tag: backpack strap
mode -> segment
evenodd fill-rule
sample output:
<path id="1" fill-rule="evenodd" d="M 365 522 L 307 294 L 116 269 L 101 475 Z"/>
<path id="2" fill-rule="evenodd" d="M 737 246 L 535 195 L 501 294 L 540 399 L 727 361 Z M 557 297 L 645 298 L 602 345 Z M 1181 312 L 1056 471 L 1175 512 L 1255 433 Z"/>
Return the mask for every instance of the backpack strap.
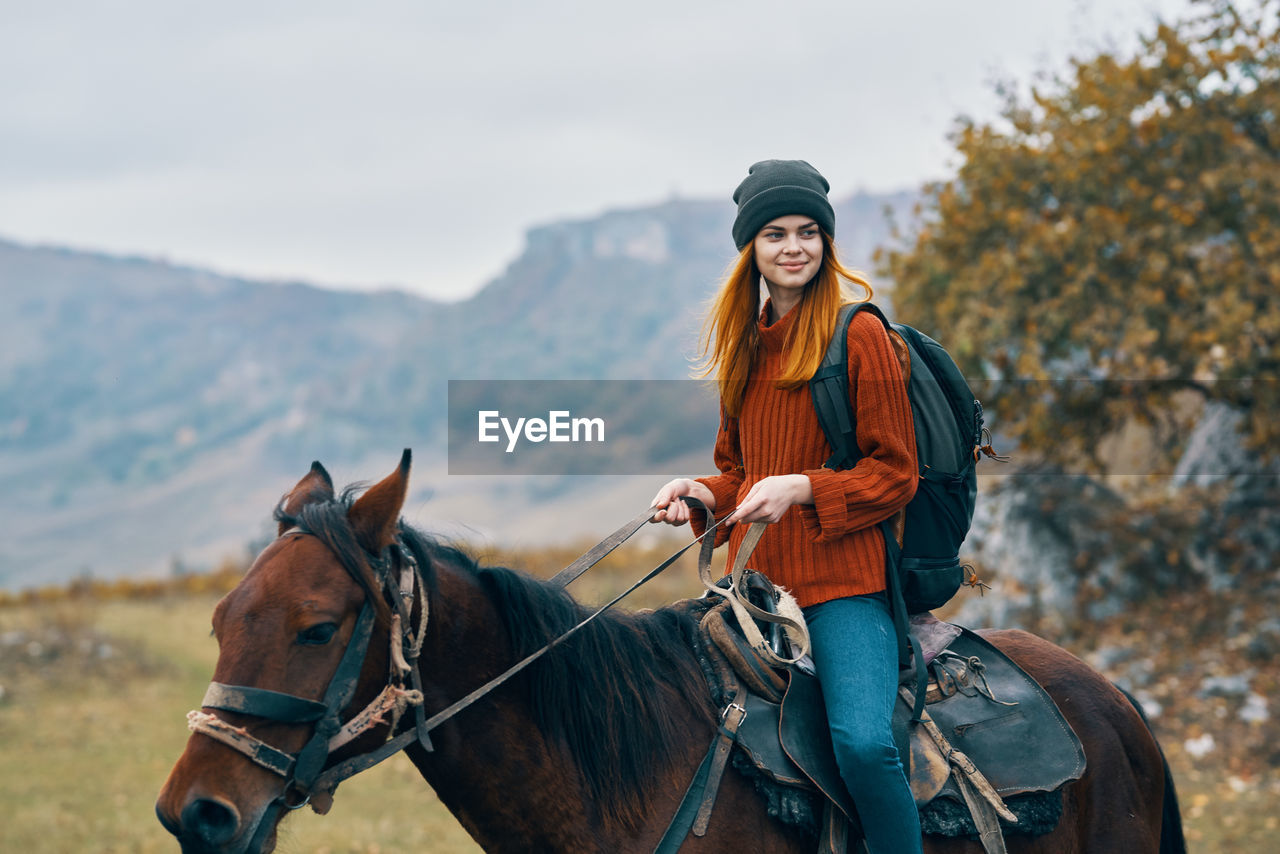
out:
<path id="1" fill-rule="evenodd" d="M 919 722 L 925 705 L 924 701 L 927 685 L 927 674 L 919 641 L 909 631 L 907 610 L 905 602 L 901 569 L 901 550 L 891 528 L 890 521 L 880 523 L 886 550 L 886 577 L 890 611 L 897 641 L 899 671 L 912 668 L 915 681 L 914 704 L 911 710 L 911 722 Z M 905 768 L 908 761 L 909 751 L 903 753 L 903 739 L 901 733 L 894 733 Z"/>
<path id="2" fill-rule="evenodd" d="M 845 304 L 839 310 L 833 334 L 822 362 L 809 382 L 810 390 L 818 420 L 832 450 L 832 455 L 823 466 L 833 469 L 850 469 L 862 456 L 856 440 L 856 425 L 853 420 L 848 383 L 848 355 L 847 342 L 849 326 L 855 314 L 863 310 L 873 313 L 889 331 L 891 327 L 888 320 L 878 307 L 868 302 Z"/>
<path id="3" fill-rule="evenodd" d="M 888 332 L 893 329 L 883 312 L 874 304 L 863 302 L 843 305 L 839 311 L 833 334 L 822 362 L 809 383 L 817 417 L 833 453 L 823 467 L 839 470 L 851 469 L 862 456 L 858 446 L 848 383 L 848 330 L 855 313 L 866 310 L 877 317 Z M 916 665 L 917 697 L 924 693 L 919 684 L 925 673 L 918 652 L 913 656 L 913 639 L 907 630 L 907 614 L 900 573 L 901 551 L 889 519 L 880 524 L 885 546 L 887 593 L 896 634 L 900 668 Z M 919 719 L 920 708 L 912 709 L 912 719 Z"/>

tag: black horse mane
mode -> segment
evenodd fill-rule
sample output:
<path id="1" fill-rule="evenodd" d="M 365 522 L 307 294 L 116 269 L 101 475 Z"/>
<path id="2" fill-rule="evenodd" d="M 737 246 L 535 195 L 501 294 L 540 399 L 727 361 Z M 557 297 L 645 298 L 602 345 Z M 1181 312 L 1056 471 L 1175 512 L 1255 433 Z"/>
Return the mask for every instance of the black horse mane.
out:
<path id="1" fill-rule="evenodd" d="M 703 673 L 694 654 L 697 632 L 696 621 L 675 607 L 646 613 L 608 611 L 514 678 L 531 710 L 535 724 L 551 746 L 562 745 L 581 772 L 589 804 L 599 812 L 634 829 L 647 802 L 655 770 L 661 769 L 687 745 L 687 723 L 672 719 L 672 704 L 684 705 L 713 728 L 714 713 Z M 592 613 L 564 591 L 545 581 L 505 567 L 483 566 L 459 548 L 431 541 L 426 551 L 475 576 L 498 612 L 512 644 L 512 664 L 546 645 Z M 423 535 L 408 527 L 403 532 L 408 545 Z"/>
<path id="2" fill-rule="evenodd" d="M 643 613 L 608 611 L 513 679 L 532 709 L 533 721 L 551 746 L 562 745 L 580 770 L 590 804 L 609 817 L 634 829 L 646 804 L 653 771 L 664 767 L 687 743 L 686 723 L 672 720 L 672 703 L 684 704 L 713 728 L 715 714 L 702 671 L 693 652 L 697 642 L 697 621 L 677 607 Z M 431 594 L 438 595 L 434 567 L 443 563 L 474 575 L 498 612 L 513 646 L 511 663 L 530 655 L 584 619 L 590 612 L 563 590 L 524 573 L 504 567 L 483 566 L 463 548 L 414 529 L 400 521 L 400 541 L 414 554 Z M 349 486 L 338 499 L 307 504 L 293 517 L 277 507 L 275 519 L 289 525 L 297 525 L 320 538 L 370 596 L 381 597 L 369 588 L 367 567 L 378 562 L 359 545 L 347 521 L 347 511 L 359 488 Z"/>

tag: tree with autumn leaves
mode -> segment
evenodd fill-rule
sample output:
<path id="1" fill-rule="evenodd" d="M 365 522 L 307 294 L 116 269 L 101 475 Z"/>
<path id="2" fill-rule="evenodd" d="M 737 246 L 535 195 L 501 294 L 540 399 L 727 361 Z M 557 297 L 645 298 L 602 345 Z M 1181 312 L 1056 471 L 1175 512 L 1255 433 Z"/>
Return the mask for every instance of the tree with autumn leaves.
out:
<path id="1" fill-rule="evenodd" d="M 1265 453 L 1280 445 L 1280 153 L 1280 11 L 1276 0 L 1261 0 L 1248 7 L 1228 0 L 1207 0 L 1181 21 L 1157 24 L 1135 56 L 1106 52 L 1072 62 L 1071 72 L 1021 96 L 1009 86 L 998 122 L 961 121 L 953 137 L 961 164 L 955 178 L 926 188 L 912 235 L 897 234 L 899 248 L 880 254 L 881 270 L 895 282 L 894 301 L 899 317 L 944 341 L 968 376 L 982 379 L 1000 431 L 1048 462 L 1101 471 L 1098 443 L 1133 422 L 1149 424 L 1168 461 L 1205 401 L 1219 400 L 1241 409 L 1248 445 Z"/>

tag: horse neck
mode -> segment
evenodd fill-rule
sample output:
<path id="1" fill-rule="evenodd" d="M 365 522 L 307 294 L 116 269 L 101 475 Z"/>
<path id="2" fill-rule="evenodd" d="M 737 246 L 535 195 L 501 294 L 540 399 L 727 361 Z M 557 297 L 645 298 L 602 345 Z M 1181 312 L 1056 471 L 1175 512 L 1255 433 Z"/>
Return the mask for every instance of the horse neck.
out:
<path id="1" fill-rule="evenodd" d="M 583 787 L 582 775 L 561 744 L 551 745 L 536 724 L 518 676 L 465 709 L 432 732 L 435 751 L 410 750 L 410 758 L 447 807 L 487 851 L 526 850 L 598 851 L 609 846 L 607 842 L 627 836 L 627 831 L 608 818 Z M 471 572 L 450 566 L 437 566 L 438 595 L 432 600 L 428 637 L 420 662 L 428 715 L 435 713 L 501 673 L 516 660 L 501 614 Z M 686 732 L 698 732 L 701 724 L 694 709 L 670 708 Z M 671 788 L 684 784 L 672 777 Z M 676 775 L 687 782 L 683 768 Z"/>
<path id="2" fill-rule="evenodd" d="M 576 816 L 526 803 L 532 798 L 560 798 L 567 805 L 577 804 L 581 813 L 581 794 L 565 785 L 576 776 L 557 759 L 532 721 L 532 713 L 517 685 L 507 684 L 466 708 L 432 732 L 434 751 L 411 750 L 409 756 L 446 806 L 486 850 L 498 851 L 518 840 L 522 849 L 533 839 L 548 837 Z M 427 639 L 419 663 L 429 716 L 481 686 L 515 661 L 500 614 L 472 574 L 448 565 L 437 565 L 438 595 L 432 603 Z"/>

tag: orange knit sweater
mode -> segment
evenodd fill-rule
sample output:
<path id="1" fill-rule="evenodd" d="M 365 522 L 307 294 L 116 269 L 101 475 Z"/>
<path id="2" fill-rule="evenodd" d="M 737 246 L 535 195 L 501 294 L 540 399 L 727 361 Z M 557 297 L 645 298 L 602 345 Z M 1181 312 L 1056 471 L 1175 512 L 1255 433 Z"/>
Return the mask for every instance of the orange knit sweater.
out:
<path id="1" fill-rule="evenodd" d="M 778 388 L 774 379 L 781 374 L 786 334 L 797 313 L 793 310 L 771 326 L 765 325 L 769 310 L 767 303 L 758 324 L 763 343 L 745 392 L 740 417 L 723 416 L 713 455 L 721 474 L 700 479 L 715 495 L 717 518 L 727 515 L 758 480 L 774 475 L 801 473 L 810 478 L 815 502 L 791 507 L 779 522 L 769 525 L 749 562 L 751 567 L 767 574 L 772 581 L 792 591 L 802 608 L 840 597 L 878 592 L 885 589 L 885 549 L 878 523 L 889 518 L 909 502 L 917 487 L 918 473 L 912 415 L 900 367 L 886 332 L 877 317 L 864 311 L 855 315 L 848 331 L 849 389 L 862 459 L 849 471 L 822 468 L 831 452 L 818 421 L 808 386 L 787 390 Z M 717 529 L 717 545 L 729 539 L 731 565 L 748 526 Z M 702 519 L 693 519 L 695 533 L 702 534 Z"/>

